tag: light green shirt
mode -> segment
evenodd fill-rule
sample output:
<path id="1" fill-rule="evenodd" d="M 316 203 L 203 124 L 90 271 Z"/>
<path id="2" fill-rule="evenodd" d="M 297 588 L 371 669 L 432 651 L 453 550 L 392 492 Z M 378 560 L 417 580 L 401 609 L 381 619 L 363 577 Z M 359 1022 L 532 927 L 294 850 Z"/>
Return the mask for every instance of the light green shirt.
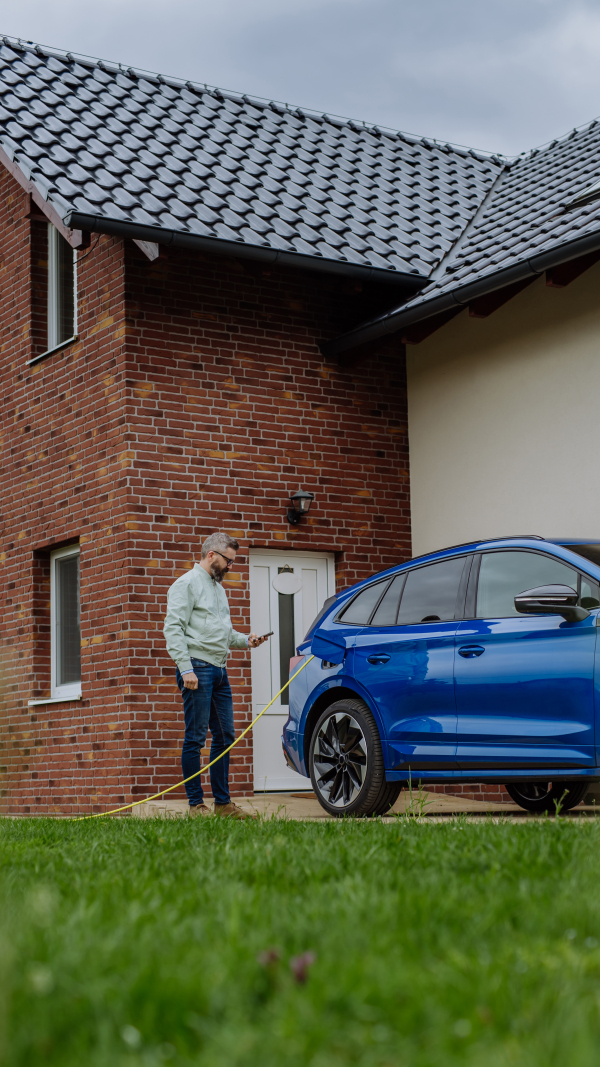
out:
<path id="1" fill-rule="evenodd" d="M 248 640 L 246 636 L 236 631 L 232 627 L 227 597 L 222 585 L 214 580 L 206 570 L 196 563 L 192 569 L 179 577 L 171 586 L 168 593 L 164 632 L 168 653 L 175 662 L 181 673 L 192 670 L 191 658 L 200 659 L 220 667 L 225 665 L 229 648 L 248 648 Z"/>

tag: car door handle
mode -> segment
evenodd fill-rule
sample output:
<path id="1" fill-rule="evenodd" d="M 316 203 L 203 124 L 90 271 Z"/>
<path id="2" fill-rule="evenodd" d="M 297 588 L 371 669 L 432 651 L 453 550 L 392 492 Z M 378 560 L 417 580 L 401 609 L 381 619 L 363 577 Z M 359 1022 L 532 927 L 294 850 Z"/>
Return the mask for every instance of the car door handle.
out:
<path id="1" fill-rule="evenodd" d="M 378 654 L 374 654 L 366 658 L 370 664 L 382 664 L 388 662 L 391 657 L 387 654 L 382 653 Z"/>
<path id="2" fill-rule="evenodd" d="M 480 645 L 465 645 L 458 649 L 459 654 L 464 658 L 474 658 L 480 656 L 486 649 Z"/>

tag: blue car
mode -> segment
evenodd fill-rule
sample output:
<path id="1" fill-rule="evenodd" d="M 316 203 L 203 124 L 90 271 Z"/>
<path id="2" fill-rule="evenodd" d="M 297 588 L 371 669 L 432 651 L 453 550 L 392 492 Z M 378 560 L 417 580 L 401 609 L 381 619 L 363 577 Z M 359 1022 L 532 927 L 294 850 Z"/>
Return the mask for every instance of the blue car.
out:
<path id="1" fill-rule="evenodd" d="M 320 805 L 333 816 L 372 816 L 387 813 L 407 783 L 503 782 L 513 800 L 529 811 L 554 811 L 557 802 L 564 811 L 580 803 L 591 783 L 600 779 L 600 675 L 596 636 L 600 618 L 600 541 L 521 536 L 460 545 L 424 556 L 370 578 L 328 599 L 291 662 L 292 674 L 311 653 L 315 657 L 290 685 L 289 715 L 282 738 L 285 757 L 292 768 L 310 778 Z"/>

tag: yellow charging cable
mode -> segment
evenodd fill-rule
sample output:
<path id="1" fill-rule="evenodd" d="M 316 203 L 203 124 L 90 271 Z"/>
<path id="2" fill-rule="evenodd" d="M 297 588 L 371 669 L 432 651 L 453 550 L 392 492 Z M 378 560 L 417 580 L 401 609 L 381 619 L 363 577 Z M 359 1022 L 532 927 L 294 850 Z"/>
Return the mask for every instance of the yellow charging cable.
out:
<path id="1" fill-rule="evenodd" d="M 178 788 L 199 775 L 205 772 L 239 743 L 290 684 L 315 656 L 311 654 L 303 664 L 292 676 L 252 722 L 247 726 L 233 743 L 218 756 L 204 767 L 187 778 L 162 791 L 140 801 L 134 802 L 112 810 L 81 817 L 77 821 L 83 821 L 121 812 L 154 800 Z"/>

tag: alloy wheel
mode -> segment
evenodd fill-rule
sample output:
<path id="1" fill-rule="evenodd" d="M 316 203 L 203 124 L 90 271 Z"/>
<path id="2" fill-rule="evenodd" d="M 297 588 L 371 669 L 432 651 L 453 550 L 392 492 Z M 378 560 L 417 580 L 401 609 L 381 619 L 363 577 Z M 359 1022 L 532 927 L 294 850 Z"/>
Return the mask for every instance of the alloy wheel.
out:
<path id="1" fill-rule="evenodd" d="M 552 783 L 524 783 L 522 782 L 513 784 L 514 791 L 520 794 L 524 799 L 532 801 L 541 801 L 547 798 L 552 789 Z"/>
<path id="2" fill-rule="evenodd" d="M 356 719 L 347 712 L 336 712 L 323 722 L 313 741 L 313 758 L 317 788 L 330 805 L 341 808 L 350 804 L 358 794 L 363 786 L 367 764 L 367 745 L 363 732 Z"/>

